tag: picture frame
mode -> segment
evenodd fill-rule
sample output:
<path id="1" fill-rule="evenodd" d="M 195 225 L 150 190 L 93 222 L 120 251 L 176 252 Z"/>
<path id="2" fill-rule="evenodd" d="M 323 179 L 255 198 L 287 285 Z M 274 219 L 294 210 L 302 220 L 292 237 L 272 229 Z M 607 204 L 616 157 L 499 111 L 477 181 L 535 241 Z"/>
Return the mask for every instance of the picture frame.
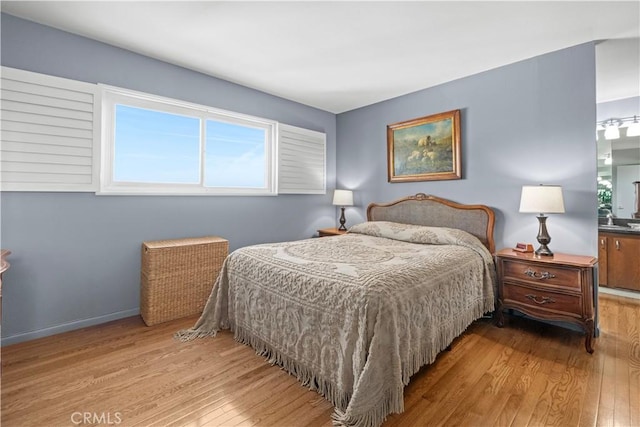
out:
<path id="1" fill-rule="evenodd" d="M 461 179 L 461 146 L 460 123 L 460 109 L 445 112 L 387 125 L 388 181 L 392 183 L 403 182 Z"/>

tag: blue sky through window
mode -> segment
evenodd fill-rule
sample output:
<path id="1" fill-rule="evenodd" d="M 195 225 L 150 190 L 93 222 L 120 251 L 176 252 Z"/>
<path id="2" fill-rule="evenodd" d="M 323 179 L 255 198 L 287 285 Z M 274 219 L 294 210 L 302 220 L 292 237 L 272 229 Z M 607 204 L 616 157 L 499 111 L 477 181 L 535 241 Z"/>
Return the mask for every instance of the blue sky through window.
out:
<path id="1" fill-rule="evenodd" d="M 116 104 L 114 155 L 114 182 L 196 184 L 200 183 L 200 118 L 193 117 Z M 266 129 L 211 120 L 206 120 L 205 161 L 205 187 L 255 188 L 265 188 L 267 184 L 266 177 Z"/>
<path id="2" fill-rule="evenodd" d="M 206 120 L 206 150 L 205 173 L 205 186 L 212 187 L 229 187 L 262 188 L 266 187 L 265 176 L 265 130 L 229 123 Z"/>
<path id="3" fill-rule="evenodd" d="M 197 184 L 200 180 L 200 119 L 122 105 L 116 105 L 114 164 L 114 181 L 123 182 L 166 183 Z"/>

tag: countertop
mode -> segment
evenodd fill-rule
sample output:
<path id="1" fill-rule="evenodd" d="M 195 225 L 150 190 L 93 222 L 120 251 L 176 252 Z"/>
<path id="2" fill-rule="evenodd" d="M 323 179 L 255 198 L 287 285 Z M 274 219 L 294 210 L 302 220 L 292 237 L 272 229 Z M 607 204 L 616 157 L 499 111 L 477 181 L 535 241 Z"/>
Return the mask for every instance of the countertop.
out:
<path id="1" fill-rule="evenodd" d="M 640 235 L 640 229 L 635 229 L 628 226 L 616 225 L 615 226 L 599 225 L 598 230 L 599 232 L 612 233 L 621 234 Z"/>

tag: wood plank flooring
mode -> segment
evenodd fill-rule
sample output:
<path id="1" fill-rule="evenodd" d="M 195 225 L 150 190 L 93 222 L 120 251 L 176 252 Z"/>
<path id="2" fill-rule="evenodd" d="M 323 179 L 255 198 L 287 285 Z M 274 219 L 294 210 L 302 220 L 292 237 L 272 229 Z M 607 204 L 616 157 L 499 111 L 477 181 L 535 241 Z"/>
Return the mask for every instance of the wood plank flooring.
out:
<path id="1" fill-rule="evenodd" d="M 171 339 L 174 331 L 193 325 L 195 318 L 179 320 L 147 328 L 137 316 L 101 325 L 2 348 L 1 419 L 3 427 L 102 425 L 143 426 L 331 426 L 332 406 L 316 393 L 304 388 L 292 376 L 269 364 L 248 347 L 235 342 L 228 331 L 213 338 L 181 343 Z M 442 353 L 435 362 L 415 375 L 405 391 L 405 412 L 389 416 L 384 426 L 640 426 L 640 300 L 600 294 L 600 337 L 595 340 L 595 354 L 589 355 L 585 349 L 581 333 L 509 315 L 506 328 L 498 329 L 487 319 L 476 321 L 453 345 L 451 351 Z"/>

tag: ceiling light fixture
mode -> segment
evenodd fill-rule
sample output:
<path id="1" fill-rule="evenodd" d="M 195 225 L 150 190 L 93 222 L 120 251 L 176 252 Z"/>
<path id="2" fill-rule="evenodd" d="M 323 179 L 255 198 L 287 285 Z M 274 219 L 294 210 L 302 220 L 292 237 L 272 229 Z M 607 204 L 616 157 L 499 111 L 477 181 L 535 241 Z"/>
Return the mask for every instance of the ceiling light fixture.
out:
<path id="1" fill-rule="evenodd" d="M 640 136 L 640 123 L 638 120 L 637 116 L 634 115 L 632 124 L 630 123 L 627 129 L 626 135 L 627 137 L 631 137 Z"/>
<path id="2" fill-rule="evenodd" d="M 620 118 L 612 118 L 596 122 L 596 135 L 599 131 L 604 129 L 604 138 L 608 140 L 616 139 L 620 138 L 620 128 L 627 128 L 626 133 L 626 137 L 633 137 L 640 136 L 640 116 L 636 115 Z"/>
<path id="3" fill-rule="evenodd" d="M 620 138 L 620 134 L 618 126 L 618 124 L 612 120 L 611 120 L 606 124 L 605 129 L 604 136 L 606 140 L 618 139 Z"/>

